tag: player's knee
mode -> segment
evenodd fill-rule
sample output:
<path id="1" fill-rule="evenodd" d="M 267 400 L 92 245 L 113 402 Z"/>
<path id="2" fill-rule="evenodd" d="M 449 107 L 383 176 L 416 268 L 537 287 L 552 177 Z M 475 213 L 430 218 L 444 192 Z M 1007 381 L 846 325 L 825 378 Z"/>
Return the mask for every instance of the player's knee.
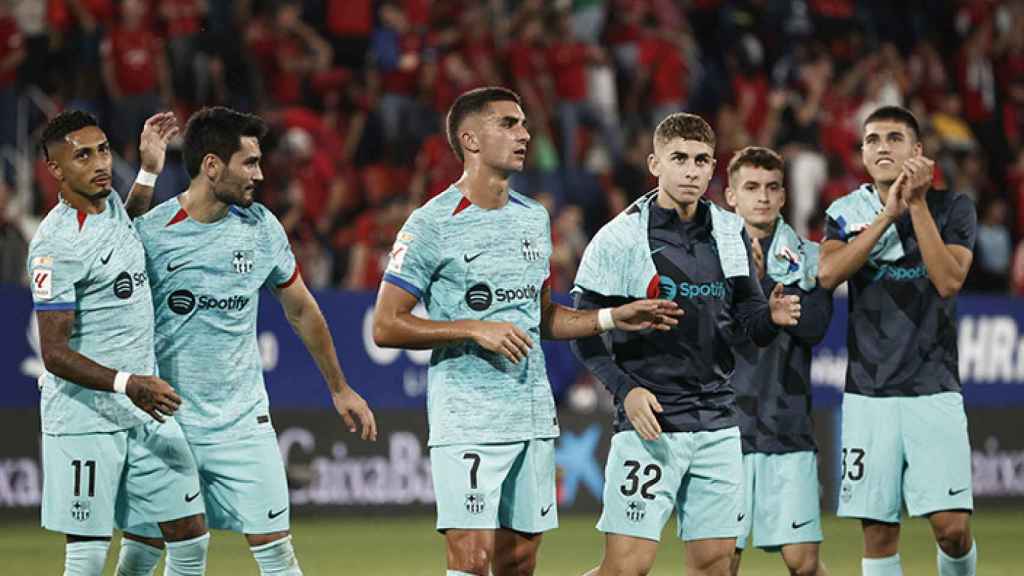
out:
<path id="1" fill-rule="evenodd" d="M 799 550 L 795 553 L 785 554 L 783 556 L 791 576 L 816 576 L 818 573 L 819 561 L 819 557 L 817 549 L 809 548 L 810 549 Z"/>
<path id="2" fill-rule="evenodd" d="M 944 552 L 953 557 L 959 557 L 969 552 L 971 542 L 969 534 L 968 523 L 967 518 L 955 518 L 934 526 L 934 530 L 937 543 Z"/>
<path id="3" fill-rule="evenodd" d="M 476 539 L 470 538 L 465 538 L 449 542 L 447 552 L 449 568 L 481 576 L 487 576 L 489 572 L 491 557 L 484 543 Z"/>
<path id="4" fill-rule="evenodd" d="M 287 530 L 278 532 L 263 534 L 245 534 L 245 537 L 250 547 L 263 546 L 288 537 L 290 534 Z"/>
<path id="5" fill-rule="evenodd" d="M 646 576 L 652 568 L 653 564 L 653 558 L 649 558 L 642 554 L 632 554 L 628 555 L 621 555 L 615 558 L 610 558 L 606 557 L 603 562 L 599 573 L 603 576 Z"/>
<path id="6" fill-rule="evenodd" d="M 195 539 L 207 533 L 208 532 L 204 514 L 197 514 L 195 515 L 161 523 L 159 526 L 165 541 L 170 542 Z"/>

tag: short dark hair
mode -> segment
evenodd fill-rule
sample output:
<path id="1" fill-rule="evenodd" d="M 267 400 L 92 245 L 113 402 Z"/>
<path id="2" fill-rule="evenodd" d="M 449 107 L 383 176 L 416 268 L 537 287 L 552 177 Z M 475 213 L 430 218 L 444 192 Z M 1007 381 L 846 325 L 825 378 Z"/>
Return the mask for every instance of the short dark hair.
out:
<path id="1" fill-rule="evenodd" d="M 654 145 L 664 144 L 674 139 L 679 138 L 706 143 L 714 150 L 716 146 L 716 138 L 713 130 L 707 122 L 698 115 L 688 113 L 679 112 L 667 115 L 657 126 L 654 136 Z"/>
<path id="2" fill-rule="evenodd" d="M 62 142 L 68 134 L 89 126 L 98 126 L 98 120 L 90 113 L 82 110 L 70 109 L 61 112 L 47 122 L 41 135 L 39 145 L 46 160 L 50 160 L 48 146 Z"/>
<path id="3" fill-rule="evenodd" d="M 186 169 L 191 178 L 195 178 L 200 172 L 203 158 L 208 154 L 213 154 L 228 164 L 232 155 L 241 149 L 241 137 L 250 137 L 261 138 L 267 133 L 267 126 L 259 116 L 240 112 L 226 107 L 218 106 L 204 108 L 194 113 L 187 122 L 184 135 L 183 157 Z"/>
<path id="4" fill-rule="evenodd" d="M 920 139 L 920 126 L 914 114 L 909 110 L 900 106 L 888 105 L 876 109 L 865 119 L 862 127 L 866 127 L 868 123 L 880 121 L 892 121 L 904 124 L 911 129 L 914 135 L 915 139 Z"/>
<path id="5" fill-rule="evenodd" d="M 784 171 L 784 161 L 781 155 L 774 151 L 768 148 L 755 146 L 747 146 L 735 153 L 728 165 L 727 170 L 730 180 L 740 168 L 744 166 L 749 166 L 763 169 L 771 171 Z"/>
<path id="6" fill-rule="evenodd" d="M 491 102 L 511 101 L 521 106 L 521 100 L 518 94 L 507 88 L 491 86 L 474 89 L 461 94 L 454 102 L 447 115 L 446 124 L 447 136 L 449 144 L 460 161 L 466 160 L 459 141 L 458 130 L 462 123 L 468 116 L 482 112 Z"/>

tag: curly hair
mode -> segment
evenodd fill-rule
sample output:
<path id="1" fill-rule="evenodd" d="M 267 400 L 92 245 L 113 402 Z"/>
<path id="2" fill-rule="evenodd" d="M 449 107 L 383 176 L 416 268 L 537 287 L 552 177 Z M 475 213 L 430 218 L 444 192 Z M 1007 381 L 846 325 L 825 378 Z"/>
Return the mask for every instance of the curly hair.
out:
<path id="1" fill-rule="evenodd" d="M 98 126 L 98 121 L 91 113 L 81 110 L 63 110 L 51 119 L 46 125 L 40 137 L 39 146 L 46 160 L 50 161 L 48 146 L 62 142 L 68 134 L 89 126 Z"/>

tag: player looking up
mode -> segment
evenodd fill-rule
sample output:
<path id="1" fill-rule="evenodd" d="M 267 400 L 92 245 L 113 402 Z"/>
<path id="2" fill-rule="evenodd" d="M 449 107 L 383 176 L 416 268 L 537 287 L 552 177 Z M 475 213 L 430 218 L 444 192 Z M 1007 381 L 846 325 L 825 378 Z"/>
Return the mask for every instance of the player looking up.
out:
<path id="1" fill-rule="evenodd" d="M 842 475 L 838 516 L 861 518 L 865 544 L 862 565 L 864 576 L 889 576 L 902 574 L 898 551 L 901 503 L 905 501 L 910 516 L 928 516 L 938 543 L 937 559 L 940 576 L 974 575 L 977 555 L 968 523 L 973 506 L 970 449 L 957 362 L 956 296 L 964 283 L 973 258 L 977 219 L 973 201 L 961 194 L 931 189 L 934 162 L 924 156 L 917 119 L 906 109 L 889 105 L 871 112 L 863 125 L 862 160 L 873 181 L 835 201 L 828 209 L 826 239 L 823 243 L 819 279 L 829 290 L 848 280 L 849 292 L 848 348 L 849 356 L 842 410 Z"/>
<path id="2" fill-rule="evenodd" d="M 447 115 L 448 142 L 465 167 L 462 177 L 444 192 L 413 212 L 399 233 L 380 289 L 374 316 L 374 338 L 379 346 L 432 349 L 427 395 L 430 455 L 438 510 L 437 529 L 446 535 L 448 575 L 532 574 L 542 533 L 557 526 L 553 440 L 560 432 L 539 339 L 567 339 L 597 334 L 614 326 L 624 330 L 667 329 L 676 323 L 677 307 L 669 302 L 646 300 L 603 311 L 577 311 L 552 303 L 548 281 L 551 244 L 549 216 L 543 206 L 509 188 L 509 175 L 523 169 L 530 137 L 518 95 L 508 89 L 492 87 L 465 92 L 455 102 Z M 424 302 L 429 320 L 410 314 L 418 301 Z"/>
<path id="3" fill-rule="evenodd" d="M 579 309 L 591 309 L 653 296 L 676 302 L 686 315 L 671 331 L 628 334 L 615 330 L 606 341 L 595 337 L 578 340 L 574 347 L 579 357 L 612 394 L 616 405 L 615 430 L 605 471 L 603 511 L 597 528 L 607 535 L 603 563 L 589 574 L 647 574 L 652 568 L 663 526 L 675 508 L 679 518 L 679 537 L 686 543 L 687 575 L 727 576 L 743 518 L 743 464 L 734 393 L 729 381 L 733 368 L 733 353 L 726 338 L 732 320 L 756 345 L 767 346 L 779 332 L 778 326 L 795 326 L 800 317 L 799 296 L 784 294 L 782 283 L 775 284 L 767 301 L 761 289 L 742 219 L 702 198 L 714 171 L 715 134 L 700 116 L 674 112 L 657 126 L 648 166 L 659 187 L 639 199 L 600 230 L 586 250 L 576 276 L 574 291 Z"/>
<path id="4" fill-rule="evenodd" d="M 138 228 L 147 252 L 147 266 L 156 307 L 156 350 L 160 372 L 171 377 L 184 402 L 177 415 L 197 461 L 210 527 L 243 532 L 262 574 L 297 576 L 301 574 L 289 533 L 289 495 L 285 471 L 270 416 L 257 339 L 256 324 L 260 288 L 266 286 L 278 297 L 291 324 L 313 357 L 328 386 L 334 406 L 353 433 L 358 419 L 363 440 L 376 438 L 375 419 L 363 399 L 348 386 L 337 359 L 331 334 L 316 302 L 302 280 L 283 228 L 270 211 L 252 199 L 256 186 L 262 181 L 260 139 L 267 129 L 261 118 L 222 107 L 201 109 L 187 121 L 184 138 L 184 161 L 192 182 L 185 192 L 159 205 L 139 221 Z M 124 574 L 148 574 L 159 559 L 159 535 L 150 525 L 124 524 L 126 541 L 138 542 L 138 553 L 124 562 L 135 570 Z"/>
<path id="5" fill-rule="evenodd" d="M 40 345 L 45 371 L 40 379 L 43 468 L 42 527 L 66 534 L 65 576 L 99 576 L 103 570 L 115 521 L 151 522 L 170 546 L 165 575 L 203 575 L 208 539 L 195 464 L 174 414 L 182 401 L 168 383 L 155 375 L 153 311 L 142 244 L 131 218 L 149 207 L 157 174 L 163 169 L 167 141 L 178 132 L 173 114 L 157 114 L 146 121 L 140 140 L 141 171 L 125 204 L 112 188 L 112 158 L 109 140 L 90 113 L 68 109 L 51 119 L 42 132 L 41 145 L 50 173 L 60 183 L 60 203 L 49 212 L 31 241 L 27 263 L 38 322 Z"/>
<path id="6" fill-rule="evenodd" d="M 747 147 L 737 152 L 729 163 L 726 201 L 744 221 L 758 276 L 764 291 L 771 291 L 775 283 L 783 283 L 785 293 L 800 296 L 801 314 L 798 324 L 783 329 L 767 348 L 760 348 L 738 329 L 730 337 L 736 366 L 730 379 L 736 395 L 743 454 L 744 490 L 743 522 L 732 567 L 733 576 L 738 575 L 741 555 L 753 530 L 752 544 L 768 551 L 779 551 L 791 574 L 806 576 L 827 576 L 825 568 L 819 559 L 819 546 L 822 539 L 817 457 L 811 413 L 811 371 L 812 348 L 825 337 L 832 313 L 832 293 L 817 284 L 818 245 L 797 235 L 780 214 L 786 200 L 783 158 L 768 148 Z"/>

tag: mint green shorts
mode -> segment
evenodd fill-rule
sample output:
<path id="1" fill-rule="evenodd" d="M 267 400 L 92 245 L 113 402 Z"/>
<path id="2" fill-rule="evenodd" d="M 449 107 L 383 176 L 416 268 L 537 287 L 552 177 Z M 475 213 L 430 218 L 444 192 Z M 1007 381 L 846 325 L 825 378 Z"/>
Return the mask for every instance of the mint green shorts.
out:
<path id="1" fill-rule="evenodd" d="M 778 454 L 751 453 L 743 455 L 744 480 L 744 500 L 742 532 L 737 541 L 737 548 L 744 549 L 753 530 L 752 546 L 772 551 L 778 550 L 784 545 L 822 541 L 817 455 L 812 450 Z"/>
<path id="2" fill-rule="evenodd" d="M 735 538 L 740 534 L 743 497 L 742 486 L 743 472 L 740 433 L 737 427 L 711 431 L 663 433 L 655 441 L 645 441 L 634 431 L 622 431 L 613 436 L 606 466 L 602 514 L 596 528 L 603 532 L 626 535 L 658 541 L 664 526 L 673 511 L 677 513 L 679 538 L 686 541 L 715 538 Z"/>
<path id="3" fill-rule="evenodd" d="M 558 522 L 555 479 L 554 439 L 535 439 L 521 442 L 494 444 L 472 444 L 437 446 L 430 449 L 431 468 L 437 503 L 437 530 L 458 529 L 492 529 L 505 528 L 525 533 L 539 533 L 557 528 Z"/>
<path id="4" fill-rule="evenodd" d="M 917 397 L 871 397 L 845 393 L 842 408 L 842 469 L 838 515 L 894 523 L 899 523 L 901 504 L 905 501 L 910 516 L 922 516 L 945 510 L 973 510 L 971 457 L 966 418 L 961 393 L 949 392 Z"/>
<path id="5" fill-rule="evenodd" d="M 194 454 L 206 508 L 207 523 L 210 528 L 234 531 L 246 534 L 266 534 L 290 530 L 289 494 L 286 473 L 274 430 L 268 426 L 267 429 L 248 437 L 219 444 L 192 444 L 191 449 Z M 125 531 L 144 537 L 160 537 L 158 527 L 152 524 L 118 524 Z"/>
<path id="6" fill-rule="evenodd" d="M 150 522 L 160 536 L 157 524 L 204 513 L 204 506 L 196 466 L 180 426 L 172 417 L 162 423 L 154 421 L 116 432 L 63 435 L 42 434 L 43 482 L 41 525 L 48 530 L 79 536 L 111 537 L 115 524 Z"/>

